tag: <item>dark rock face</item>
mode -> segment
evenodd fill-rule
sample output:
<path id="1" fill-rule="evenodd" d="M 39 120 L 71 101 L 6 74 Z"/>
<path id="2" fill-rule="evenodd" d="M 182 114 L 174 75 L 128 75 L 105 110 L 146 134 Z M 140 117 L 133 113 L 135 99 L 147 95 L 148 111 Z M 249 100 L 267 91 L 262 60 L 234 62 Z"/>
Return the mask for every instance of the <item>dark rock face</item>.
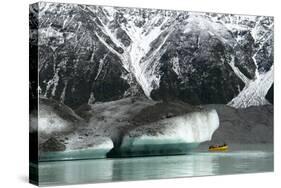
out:
<path id="1" fill-rule="evenodd" d="M 266 95 L 266 99 L 272 104 L 274 104 L 274 85 L 273 83 Z"/>
<path id="2" fill-rule="evenodd" d="M 108 11 L 106 7 L 69 4 L 40 3 L 40 11 L 38 23 L 31 22 L 31 32 L 38 27 L 39 36 L 38 43 L 31 41 L 30 49 L 38 49 L 39 55 L 39 78 L 40 94 L 64 103 L 71 107 L 76 108 L 83 104 L 98 101 L 103 102 L 121 99 L 130 96 L 144 96 L 157 100 L 180 100 L 193 104 L 228 103 L 243 90 L 246 81 L 242 79 L 237 71 L 250 81 L 256 79 L 256 68 L 259 73 L 264 73 L 271 69 L 273 62 L 273 19 L 269 17 L 259 17 L 249 16 L 244 18 L 227 14 L 211 14 L 207 13 L 197 14 L 182 11 L 150 10 L 141 11 L 133 8 L 113 8 Z M 142 41 L 138 36 L 147 37 L 152 33 L 156 38 L 150 41 Z M 154 33 L 155 27 L 159 27 L 158 33 Z M 135 28 L 135 32 L 129 32 L 131 28 Z M 233 59 L 234 65 L 230 65 Z"/>
<path id="3" fill-rule="evenodd" d="M 258 65 L 258 71 L 262 73 L 269 71 L 273 64 L 274 57 L 273 56 L 273 46 L 274 48 L 273 41 L 273 37 L 272 33 L 268 33 L 266 36 L 266 38 L 263 42 L 261 47 L 257 49 L 257 53 L 255 57 L 257 65 Z"/>
<path id="4" fill-rule="evenodd" d="M 97 46 L 84 48 L 82 47 L 90 45 L 78 41 L 74 42 L 65 43 L 59 49 L 59 47 L 53 52 L 49 45 L 41 45 L 39 49 L 41 53 L 40 60 L 42 67 L 39 73 L 39 83 L 42 90 L 42 94 L 46 95 L 47 97 L 62 101 L 66 104 L 72 107 L 76 107 L 84 103 L 87 103 L 92 92 L 94 92 L 94 96 L 97 101 L 102 101 L 115 100 L 122 97 L 125 91 L 128 89 L 129 85 L 127 81 L 121 78 L 121 76 L 124 70 L 119 64 L 118 59 L 104 48 L 101 44 L 97 44 Z M 75 33 L 82 38 L 83 33 Z M 89 38 L 90 42 L 96 40 L 96 38 Z M 55 80 L 49 84 L 49 88 L 47 83 L 51 80 Z M 94 53 L 92 48 L 98 48 Z M 78 45 L 76 50 L 73 45 Z"/>
<path id="5" fill-rule="evenodd" d="M 228 102 L 240 92 L 243 88 L 244 84 L 233 71 L 229 64 L 232 55 L 236 57 L 235 50 L 230 45 L 223 42 L 216 37 L 209 34 L 206 31 L 196 32 L 196 30 L 188 33 L 180 32 L 176 34 L 170 39 L 172 43 L 164 55 L 160 58 L 160 73 L 162 76 L 160 80 L 160 87 L 152 92 L 152 98 L 157 99 L 162 99 L 177 98 L 182 100 L 191 104 L 197 104 L 220 103 L 224 104 Z M 251 78 L 253 77 L 255 68 L 253 61 L 248 61 L 249 66 L 247 65 L 240 65 L 246 61 L 240 61 L 239 67 L 245 67 L 243 71 Z M 229 41 L 232 43 L 233 37 L 227 35 Z M 239 48 L 244 57 L 248 55 Z M 178 67 L 175 67 L 175 58 L 178 62 Z M 198 35 L 203 33 L 206 35 L 203 37 Z"/>
<path id="6" fill-rule="evenodd" d="M 233 47 L 235 58 L 235 66 L 237 66 L 240 71 L 249 79 L 253 79 L 255 75 L 255 71 L 256 69 L 255 64 L 252 58 L 255 52 L 254 50 L 256 45 L 254 40 L 252 36 L 250 31 L 242 31 L 238 32 L 233 32 L 234 37 L 237 41 L 237 38 L 243 38 L 243 40 L 241 40 Z"/>
<path id="7" fill-rule="evenodd" d="M 52 137 L 51 138 L 47 140 L 47 141 L 43 143 L 41 149 L 42 147 L 42 151 L 47 152 L 63 151 L 66 149 L 65 145 L 56 139 Z"/>
<path id="8" fill-rule="evenodd" d="M 96 101 L 107 101 L 116 100 L 122 98 L 129 87 L 135 84 L 130 85 L 129 81 L 122 78 L 123 76 L 128 74 L 121 65 L 120 60 L 103 45 L 94 34 L 95 22 L 89 23 L 88 17 L 81 11 L 79 7 L 74 8 L 60 4 L 56 4 L 53 10 L 46 11 L 44 17 L 40 22 L 39 63 L 39 83 L 41 90 L 41 94 L 46 96 L 63 102 L 71 107 L 77 107 L 82 104 L 87 103 L 92 94 Z M 64 17 L 72 18 L 71 20 L 63 19 Z M 122 37 L 122 32 L 117 36 Z"/>

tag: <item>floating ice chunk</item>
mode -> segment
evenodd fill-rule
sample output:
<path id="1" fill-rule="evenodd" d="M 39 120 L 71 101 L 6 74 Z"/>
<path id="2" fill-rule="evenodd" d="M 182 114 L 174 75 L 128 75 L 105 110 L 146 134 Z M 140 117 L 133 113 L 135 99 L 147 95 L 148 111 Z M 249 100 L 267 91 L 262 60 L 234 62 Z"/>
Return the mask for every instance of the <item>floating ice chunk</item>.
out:
<path id="1" fill-rule="evenodd" d="M 131 130 L 125 135 L 123 139 L 120 147 L 115 149 L 109 153 L 109 156 L 129 156 L 152 155 L 185 154 L 197 146 L 202 142 L 211 140 L 212 136 L 214 132 L 219 126 L 219 118 L 216 110 L 204 110 L 204 111 L 189 113 L 185 115 L 180 116 L 166 119 L 156 122 L 141 126 Z"/>
<path id="2" fill-rule="evenodd" d="M 39 160 L 42 161 L 50 161 L 65 160 L 84 159 L 105 158 L 107 154 L 113 147 L 113 143 L 111 139 L 106 137 L 85 138 L 81 139 L 80 139 L 75 136 L 71 136 L 73 137 L 70 137 L 67 144 L 65 144 L 65 150 L 61 151 L 54 151 L 40 152 L 39 156 Z"/>

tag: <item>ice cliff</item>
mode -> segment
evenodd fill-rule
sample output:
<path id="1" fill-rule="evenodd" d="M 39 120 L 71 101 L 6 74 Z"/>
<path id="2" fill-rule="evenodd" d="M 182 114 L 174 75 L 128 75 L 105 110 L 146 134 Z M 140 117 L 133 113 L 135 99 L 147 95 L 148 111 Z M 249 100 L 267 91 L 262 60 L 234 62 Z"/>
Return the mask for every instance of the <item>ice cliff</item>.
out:
<path id="1" fill-rule="evenodd" d="M 190 106 L 187 109 L 188 104 L 173 104 L 152 103 L 147 98 L 127 98 L 121 100 L 91 105 L 87 112 L 91 117 L 86 121 L 80 118 L 73 110 L 66 112 L 66 106 L 47 99 L 40 100 L 39 117 L 45 117 L 39 120 L 38 128 L 39 132 L 39 150 L 40 160 L 55 160 L 78 159 L 93 158 L 120 157 L 154 155 L 185 154 L 202 142 L 211 140 L 212 135 L 219 126 L 219 120 L 216 110 L 206 110 Z M 151 111 L 152 109 L 154 118 L 148 117 L 153 122 L 146 122 L 143 117 L 141 123 L 137 118 L 143 116 L 143 111 Z M 170 107 L 163 111 L 164 106 Z M 64 109 L 64 115 L 60 112 Z"/>
<path id="2" fill-rule="evenodd" d="M 109 155 L 110 156 L 134 156 L 157 155 L 185 154 L 189 152 L 194 148 L 199 145 L 199 143 L 206 141 L 210 141 L 214 132 L 219 126 L 219 118 L 216 110 L 204 110 L 202 111 L 189 113 L 184 115 L 161 120 L 156 122 L 150 123 L 133 129 L 129 131 L 125 135 L 119 148 L 115 148 Z"/>

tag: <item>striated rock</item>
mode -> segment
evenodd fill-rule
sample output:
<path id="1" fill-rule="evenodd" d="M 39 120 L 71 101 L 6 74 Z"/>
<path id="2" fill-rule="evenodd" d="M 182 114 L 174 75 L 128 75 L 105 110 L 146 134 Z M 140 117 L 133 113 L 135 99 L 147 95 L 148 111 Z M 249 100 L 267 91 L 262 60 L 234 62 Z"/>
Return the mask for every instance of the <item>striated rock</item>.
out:
<path id="1" fill-rule="evenodd" d="M 215 103 L 226 104 L 230 102 L 243 91 L 248 90 L 248 85 L 270 70 L 273 65 L 273 17 L 221 14 L 195 13 L 184 11 L 158 10 L 146 9 L 144 14 L 136 8 L 120 8 L 114 7 L 48 3 L 39 3 L 40 12 L 39 16 L 40 24 L 31 20 L 31 35 L 37 35 L 35 31 L 38 27 L 38 43 L 32 40 L 29 48 L 39 50 L 39 84 L 42 95 L 62 102 L 74 109 L 86 103 L 111 101 L 133 96 L 145 96 L 157 100 L 171 100 L 178 99 L 194 105 Z M 266 96 L 262 95 L 245 105 L 246 107 L 258 104 L 263 105 L 265 100 L 255 101 Z M 271 84 L 269 82 L 264 86 L 266 91 Z M 35 15 L 31 12 L 31 19 Z M 255 90 L 256 86 L 249 90 Z M 237 99 L 241 101 L 244 97 Z"/>

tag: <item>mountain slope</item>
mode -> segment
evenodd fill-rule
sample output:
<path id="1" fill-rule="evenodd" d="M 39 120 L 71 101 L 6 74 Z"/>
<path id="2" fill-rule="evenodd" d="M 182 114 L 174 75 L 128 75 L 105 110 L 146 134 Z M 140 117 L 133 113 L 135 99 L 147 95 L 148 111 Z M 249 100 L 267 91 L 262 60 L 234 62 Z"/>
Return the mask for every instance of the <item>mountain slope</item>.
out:
<path id="1" fill-rule="evenodd" d="M 161 100 L 177 99 L 193 104 L 204 104 L 217 103 L 228 104 L 238 108 L 243 107 L 266 104 L 265 96 L 273 81 L 273 18 L 260 16 L 246 16 L 225 14 L 197 13 L 182 11 L 160 10 L 67 4 L 46 3 L 42 2 L 39 5 L 39 22 L 30 24 L 38 24 L 39 73 L 39 87 L 40 94 L 46 97 L 55 99 L 75 108 L 85 103 L 92 103 L 96 101 L 111 101 L 130 96 L 140 96 L 145 95 L 148 99 Z M 268 80 L 262 84 L 259 92 L 254 92 L 262 80 Z M 258 94 L 253 98 L 252 93 Z M 38 10 L 31 12 L 36 14 Z M 38 44 L 34 43 L 34 48 Z"/>

